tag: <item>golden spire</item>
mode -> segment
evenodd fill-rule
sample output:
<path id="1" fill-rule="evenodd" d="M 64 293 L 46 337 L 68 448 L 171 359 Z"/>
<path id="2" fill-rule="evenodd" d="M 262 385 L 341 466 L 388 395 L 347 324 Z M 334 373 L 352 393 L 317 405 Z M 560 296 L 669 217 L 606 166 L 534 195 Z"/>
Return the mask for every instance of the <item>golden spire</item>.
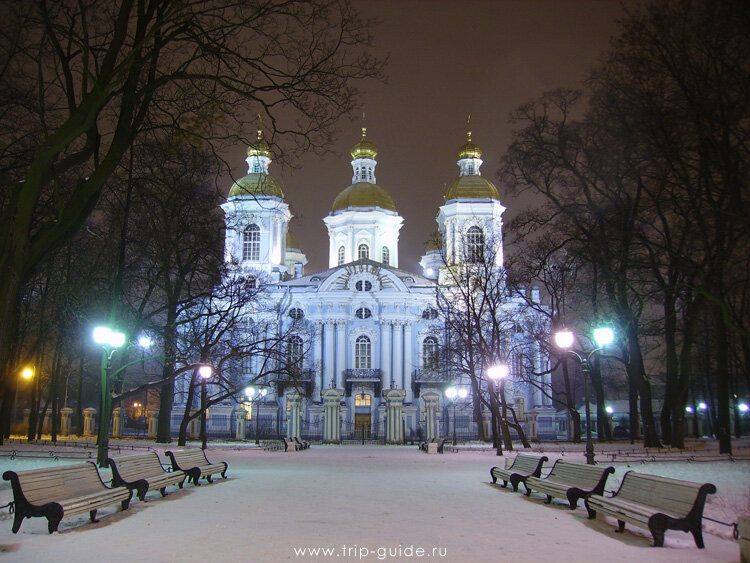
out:
<path id="1" fill-rule="evenodd" d="M 270 146 L 263 140 L 262 123 L 262 116 L 259 112 L 258 118 L 257 141 L 249 146 L 247 150 L 247 156 L 261 156 L 270 157 Z"/>
<path id="2" fill-rule="evenodd" d="M 366 130 L 365 113 L 363 110 L 362 117 L 362 128 L 361 126 L 362 136 L 360 141 L 351 148 L 351 155 L 353 159 L 364 158 L 375 159 L 377 155 L 377 149 L 374 144 L 366 139 Z"/>
<path id="3" fill-rule="evenodd" d="M 481 158 L 482 150 L 471 141 L 472 134 L 471 127 L 471 114 L 469 113 L 467 117 L 467 140 L 465 144 L 460 147 L 458 155 L 459 159 L 474 158 L 478 159 Z"/>

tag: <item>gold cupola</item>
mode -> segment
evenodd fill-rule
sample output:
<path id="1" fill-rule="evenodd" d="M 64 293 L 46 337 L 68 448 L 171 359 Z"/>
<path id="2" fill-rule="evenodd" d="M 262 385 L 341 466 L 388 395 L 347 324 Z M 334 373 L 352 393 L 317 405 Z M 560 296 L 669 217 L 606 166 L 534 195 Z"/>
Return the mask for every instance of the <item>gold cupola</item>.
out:
<path id="1" fill-rule="evenodd" d="M 467 140 L 465 144 L 460 147 L 458 155 L 458 159 L 481 159 L 482 153 L 481 149 L 471 141 L 472 132 L 469 129 L 467 132 Z"/>
<path id="2" fill-rule="evenodd" d="M 456 199 L 494 199 L 499 201 L 499 193 L 493 183 L 482 177 L 480 171 L 482 150 L 471 140 L 471 130 L 467 130 L 467 141 L 460 148 L 458 154 L 459 159 L 457 163 L 460 170 L 459 176 L 449 185 L 444 197 L 445 201 Z"/>
<path id="3" fill-rule="evenodd" d="M 247 157 L 260 156 L 270 158 L 271 155 L 269 146 L 263 138 L 262 130 L 258 129 L 257 134 L 257 141 L 247 147 Z"/>
<path id="4" fill-rule="evenodd" d="M 247 175 L 239 179 L 231 186 L 228 197 L 247 196 L 269 196 L 283 199 L 284 195 L 279 183 L 268 172 L 268 168 L 271 161 L 270 147 L 263 138 L 260 128 L 257 133 L 257 140 L 248 147 L 246 161 L 248 165 L 248 171 Z"/>
<path id="5" fill-rule="evenodd" d="M 362 127 L 362 136 L 360 141 L 354 145 L 352 147 L 350 152 L 352 159 L 370 159 L 374 160 L 377 156 L 377 147 L 371 142 L 366 139 L 366 127 Z"/>

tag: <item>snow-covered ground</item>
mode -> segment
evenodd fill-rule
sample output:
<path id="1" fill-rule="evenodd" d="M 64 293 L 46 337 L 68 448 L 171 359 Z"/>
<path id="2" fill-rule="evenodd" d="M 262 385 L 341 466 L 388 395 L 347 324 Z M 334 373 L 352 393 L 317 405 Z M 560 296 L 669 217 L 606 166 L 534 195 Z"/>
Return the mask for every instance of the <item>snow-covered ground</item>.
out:
<path id="1" fill-rule="evenodd" d="M 100 511 L 100 521 L 92 524 L 82 515 L 63 519 L 59 534 L 47 535 L 45 518 L 26 519 L 18 535 L 11 534 L 12 518 L 5 509 L 0 512 L 0 555 L 7 561 L 202 561 L 206 560 L 247 561 L 417 560 L 513 562 L 539 560 L 570 561 L 739 561 L 738 543 L 728 539 L 731 529 L 706 521 L 705 550 L 696 549 L 691 535 L 669 530 L 664 549 L 652 548 L 648 531 L 629 527 L 624 534 L 616 534 L 613 520 L 588 521 L 584 507 L 571 512 L 561 500 L 545 506 L 540 495 L 527 496 L 489 484 L 489 467 L 505 462 L 490 451 L 465 451 L 428 456 L 414 447 L 382 446 L 314 446 L 309 450 L 293 453 L 271 452 L 213 443 L 207 452 L 209 459 L 229 462 L 229 480 L 173 491 L 165 498 L 150 492 L 145 503 L 134 500 L 128 510 L 120 513 L 115 506 Z M 627 469 L 704 482 L 711 481 L 719 488 L 704 514 L 726 522 L 735 522 L 739 513 L 750 511 L 750 461 L 651 461 L 642 464 L 637 455 L 627 461 L 615 460 L 616 478 L 606 488 L 612 490 Z M 11 458 L 0 456 L 0 470 L 21 470 L 45 465 L 76 462 L 70 459 Z M 7 483 L 0 481 L 0 506 L 13 498 Z M 584 461 L 579 452 L 548 452 L 549 456 Z M 0 449 L 2 455 L 12 449 L 29 450 L 28 446 L 10 446 Z"/>

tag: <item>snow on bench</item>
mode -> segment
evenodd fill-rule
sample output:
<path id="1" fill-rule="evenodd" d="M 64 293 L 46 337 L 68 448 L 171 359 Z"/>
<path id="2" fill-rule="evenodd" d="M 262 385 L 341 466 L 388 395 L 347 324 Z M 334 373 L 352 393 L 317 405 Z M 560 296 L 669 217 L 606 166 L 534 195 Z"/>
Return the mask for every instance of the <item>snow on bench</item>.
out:
<path id="1" fill-rule="evenodd" d="M 124 486 L 132 490 L 137 490 L 137 496 L 142 502 L 149 490 L 158 489 L 162 496 L 166 496 L 166 486 L 176 484 L 182 489 L 186 476 L 185 472 L 180 470 L 169 472 L 165 471 L 156 452 L 126 455 L 108 459 L 108 464 L 112 471 L 113 476 L 112 485 L 117 486 Z"/>

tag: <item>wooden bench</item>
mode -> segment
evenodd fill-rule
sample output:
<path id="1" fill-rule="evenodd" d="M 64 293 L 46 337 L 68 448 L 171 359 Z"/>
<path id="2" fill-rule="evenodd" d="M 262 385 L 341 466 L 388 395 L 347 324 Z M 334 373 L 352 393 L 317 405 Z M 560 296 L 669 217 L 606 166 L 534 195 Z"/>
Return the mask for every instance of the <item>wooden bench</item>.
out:
<path id="1" fill-rule="evenodd" d="M 431 440 L 422 442 L 419 444 L 419 448 L 421 451 L 428 452 L 429 444 L 435 443 L 437 442 L 437 438 L 432 438 Z"/>
<path id="2" fill-rule="evenodd" d="M 557 460 L 547 476 L 543 478 L 537 477 L 528 477 L 524 482 L 527 497 L 534 490 L 547 495 L 546 504 L 550 503 L 553 497 L 568 499 L 571 509 L 576 509 L 578 500 L 590 494 L 602 495 L 608 475 L 614 472 L 614 468 L 610 466 L 606 467 L 569 462 L 562 460 Z"/>
<path id="3" fill-rule="evenodd" d="M 166 454 L 170 459 L 172 463 L 172 472 L 183 471 L 196 486 L 200 478 L 205 478 L 207 482 L 212 483 L 212 475 L 219 474 L 226 479 L 226 472 L 229 465 L 225 462 L 221 462 L 214 464 L 208 461 L 204 451 L 198 447 L 184 450 L 167 451 Z"/>
<path id="4" fill-rule="evenodd" d="M 297 448 L 302 450 L 307 449 L 310 447 L 310 442 L 306 441 L 300 441 L 299 438 L 295 437 L 292 439 L 296 442 Z"/>
<path id="5" fill-rule="evenodd" d="M 285 452 L 292 451 L 296 451 L 300 449 L 295 441 L 289 438 L 282 438 L 281 440 L 284 445 L 284 450 Z"/>
<path id="6" fill-rule="evenodd" d="M 169 472 L 165 471 L 156 452 L 147 452 L 149 453 L 136 454 L 107 459 L 113 475 L 112 485 L 117 486 L 124 486 L 132 490 L 137 490 L 137 497 L 143 502 L 148 491 L 158 489 L 162 496 L 166 496 L 166 487 L 175 484 L 182 488 L 187 474 L 180 470 Z"/>
<path id="7" fill-rule="evenodd" d="M 15 513 L 12 529 L 13 533 L 17 533 L 24 518 L 37 517 L 46 517 L 48 521 L 48 530 L 50 534 L 58 529 L 59 522 L 63 517 L 88 512 L 92 523 L 96 521 L 95 517 L 98 509 L 119 502 L 123 510 L 127 509 L 133 492 L 125 487 L 109 487 L 104 484 L 93 461 L 76 464 L 23 471 L 4 471 L 3 479 L 11 482 L 13 492 Z"/>
<path id="8" fill-rule="evenodd" d="M 506 487 L 509 480 L 514 491 L 518 491 L 518 486 L 520 482 L 525 482 L 528 477 L 540 477 L 542 467 L 544 462 L 548 461 L 548 457 L 531 455 L 523 453 L 519 453 L 513 460 L 510 466 L 503 468 L 495 466 L 491 468 L 490 473 L 493 484 L 496 484 L 498 479 L 502 480 L 502 486 Z"/>
<path id="9" fill-rule="evenodd" d="M 584 500 L 590 519 L 594 519 L 598 511 L 618 519 L 618 532 L 624 531 L 626 522 L 649 529 L 652 535 L 655 547 L 663 546 L 665 530 L 671 529 L 691 532 L 698 548 L 704 548 L 702 533 L 702 515 L 707 495 L 716 493 L 716 487 L 710 483 L 703 484 L 628 471 L 624 476 L 618 491 L 611 497 L 593 495 Z"/>

